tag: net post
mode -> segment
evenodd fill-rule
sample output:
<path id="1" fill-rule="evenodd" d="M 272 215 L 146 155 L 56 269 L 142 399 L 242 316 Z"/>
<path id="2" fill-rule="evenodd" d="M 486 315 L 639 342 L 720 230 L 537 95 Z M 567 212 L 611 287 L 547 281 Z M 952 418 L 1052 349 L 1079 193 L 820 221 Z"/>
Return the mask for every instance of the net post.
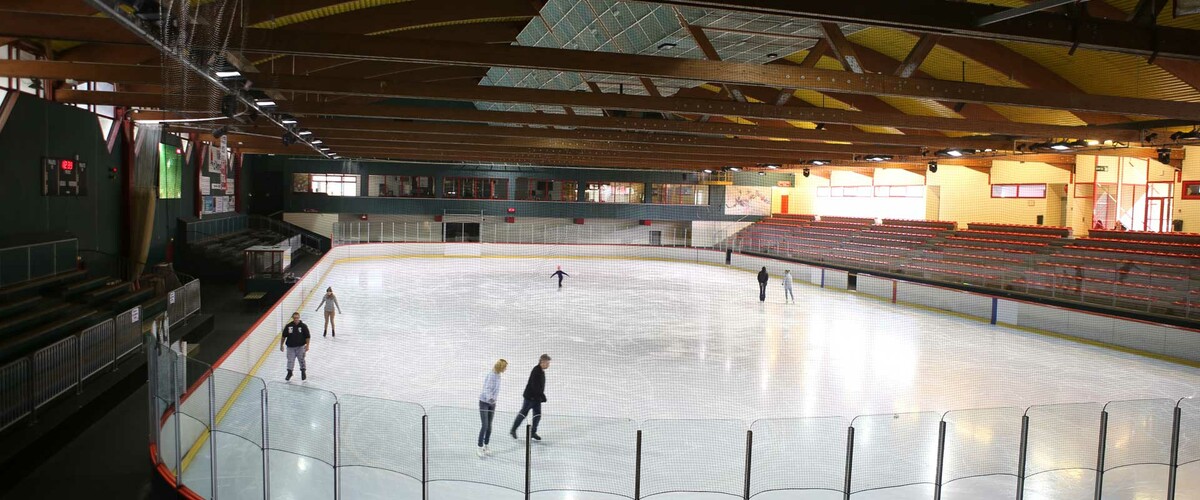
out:
<path id="1" fill-rule="evenodd" d="M 934 500 L 941 500 L 942 493 L 945 449 L 945 443 L 947 424 L 944 418 L 939 422 L 937 459 L 934 496 Z"/>
<path id="2" fill-rule="evenodd" d="M 744 500 L 749 500 L 750 496 L 751 482 L 751 466 L 752 458 L 753 436 L 753 431 L 748 429 L 746 433 L 745 472 L 744 480 L 743 497 Z"/>
<path id="3" fill-rule="evenodd" d="M 267 418 L 268 410 L 268 395 L 265 386 L 261 391 L 261 398 L 262 410 L 261 417 L 262 421 L 263 465 L 263 476 L 264 498 L 270 498 L 270 476 L 269 471 L 270 467 L 269 460 L 269 419 Z"/>
<path id="4" fill-rule="evenodd" d="M 1022 416 L 1018 461 L 1017 490 L 1016 500 L 1023 500 L 1024 492 L 1024 485 L 1026 477 L 1026 471 L 1028 444 L 1029 418 L 1027 414 Z"/>
<path id="5" fill-rule="evenodd" d="M 848 427 L 847 436 L 847 446 L 845 472 L 843 496 L 844 500 L 850 500 L 851 492 L 853 459 L 854 437 L 855 430 L 852 425 Z"/>
<path id="6" fill-rule="evenodd" d="M 428 500 L 427 458 L 428 454 L 427 435 L 427 428 L 428 414 L 423 414 L 421 418 L 421 437 L 422 441 L 421 448 L 421 478 L 422 500 Z"/>
<path id="7" fill-rule="evenodd" d="M 172 364 L 171 383 L 171 389 L 173 401 L 173 411 L 175 419 L 175 430 L 174 434 L 175 446 L 175 466 L 174 470 L 176 489 L 182 488 L 182 441 L 180 427 L 179 423 L 181 408 L 179 385 L 178 374 L 179 376 L 178 354 L 171 349 L 171 354 L 177 361 Z"/>
<path id="8" fill-rule="evenodd" d="M 215 399 L 216 395 L 215 390 L 215 379 L 213 369 L 209 368 L 208 393 L 208 408 L 209 428 L 208 435 L 209 447 L 210 475 L 212 499 L 215 500 L 218 498 L 218 484 L 216 451 L 215 432 L 216 418 Z"/>
<path id="9" fill-rule="evenodd" d="M 531 441 L 531 425 L 526 423 L 525 434 L 525 479 L 524 496 L 525 500 L 530 500 L 531 478 L 531 449 L 530 445 Z"/>
<path id="10" fill-rule="evenodd" d="M 340 440 L 340 405 L 336 401 L 333 406 L 333 420 L 334 424 L 333 435 L 333 456 L 334 478 L 334 496 L 335 500 L 340 498 L 340 456 L 339 452 Z"/>
<path id="11" fill-rule="evenodd" d="M 1175 495 L 1176 491 L 1178 462 L 1181 420 L 1181 409 L 1177 404 L 1173 411 L 1173 419 L 1168 477 L 1167 500 L 1175 500 Z"/>
<path id="12" fill-rule="evenodd" d="M 1095 500 L 1101 500 L 1102 496 L 1106 441 L 1108 414 L 1106 410 L 1102 410 L 1101 415 L 1099 435 L 1096 474 L 1096 480 L 1094 496 Z"/>
<path id="13" fill-rule="evenodd" d="M 641 480 L 642 444 L 642 430 L 638 429 L 636 433 L 636 448 L 635 465 L 634 488 L 634 500 L 640 500 Z"/>

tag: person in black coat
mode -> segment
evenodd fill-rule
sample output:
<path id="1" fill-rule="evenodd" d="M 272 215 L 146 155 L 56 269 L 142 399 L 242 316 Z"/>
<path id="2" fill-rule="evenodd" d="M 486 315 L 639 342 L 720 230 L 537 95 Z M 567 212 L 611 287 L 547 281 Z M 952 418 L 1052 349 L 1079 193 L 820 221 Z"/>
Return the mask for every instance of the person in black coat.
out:
<path id="1" fill-rule="evenodd" d="M 769 275 L 764 265 L 760 271 L 757 276 L 758 281 L 760 288 L 760 301 L 765 301 L 765 297 L 767 285 L 769 279 Z"/>
<path id="2" fill-rule="evenodd" d="M 533 368 L 523 393 L 523 405 L 515 420 L 509 434 L 515 439 L 517 439 L 516 431 L 528 413 L 532 410 L 534 414 L 532 418 L 532 427 L 530 437 L 534 440 L 542 440 L 536 432 L 542 415 L 541 404 L 547 401 L 545 394 L 545 369 L 549 368 L 551 357 L 547 354 L 541 354 L 539 364 Z"/>

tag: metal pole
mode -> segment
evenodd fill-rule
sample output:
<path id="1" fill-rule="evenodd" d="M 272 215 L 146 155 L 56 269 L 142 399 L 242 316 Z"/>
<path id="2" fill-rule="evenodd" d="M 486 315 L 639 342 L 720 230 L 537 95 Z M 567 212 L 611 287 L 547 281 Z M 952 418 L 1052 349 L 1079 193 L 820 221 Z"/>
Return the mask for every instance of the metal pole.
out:
<path id="1" fill-rule="evenodd" d="M 640 500 L 641 473 L 642 451 L 642 430 L 638 429 L 636 435 L 636 446 L 634 488 L 634 500 Z"/>
<path id="2" fill-rule="evenodd" d="M 82 335 L 74 337 L 76 338 L 76 354 L 77 362 L 75 367 L 76 373 L 75 388 L 76 395 L 82 394 L 82 383 L 83 359 L 82 352 L 83 348 Z"/>
<path id="3" fill-rule="evenodd" d="M 1099 436 L 1097 465 L 1096 469 L 1095 500 L 1101 500 L 1103 487 L 1103 482 L 1105 455 L 1108 412 L 1102 409 Z"/>
<path id="4" fill-rule="evenodd" d="M 268 410 L 268 394 L 265 388 L 261 390 L 262 426 L 263 460 L 263 477 L 264 499 L 271 498 L 270 490 L 269 457 L 269 419 L 267 418 Z"/>
<path id="5" fill-rule="evenodd" d="M 335 402 L 333 406 L 333 417 L 334 423 L 333 442 L 334 440 L 333 453 L 334 481 L 334 499 L 340 498 L 340 470 L 339 455 L 340 417 L 340 410 L 339 403 Z M 382 236 L 382 231 L 379 232 Z"/>
<path id="6" fill-rule="evenodd" d="M 934 500 L 941 500 L 943 480 L 946 428 L 948 427 L 944 419 L 939 422 L 938 449 L 935 482 Z"/>
<path id="7" fill-rule="evenodd" d="M 1018 475 L 1017 500 L 1023 500 L 1024 486 L 1026 477 L 1029 419 L 1028 415 L 1023 415 L 1022 420 L 1021 436 L 1018 461 Z"/>
<path id="8" fill-rule="evenodd" d="M 156 341 L 154 349 L 147 349 L 147 368 L 148 380 L 147 384 L 148 392 L 149 424 L 149 432 L 150 430 L 149 442 L 157 448 L 159 444 L 159 421 L 157 412 L 158 370 L 158 350 Z M 156 452 L 152 458 L 154 465 L 159 465 L 158 454 Z M 147 341 L 143 336 L 143 344 Z M 32 398 L 29 399 L 30 403 L 32 403 Z"/>
<path id="9" fill-rule="evenodd" d="M 171 391 L 173 396 L 175 429 L 174 435 L 175 441 L 175 483 L 177 487 L 182 486 L 182 472 L 181 468 L 182 454 L 181 432 L 179 422 L 180 412 L 181 408 L 180 403 L 180 396 L 178 376 L 179 370 L 177 360 L 176 363 L 172 363 L 172 373 L 171 377 L 172 383 Z M 172 356 L 178 359 L 177 353 L 171 351 Z"/>
<path id="10" fill-rule="evenodd" d="M 744 500 L 750 500 L 751 478 L 751 466 L 752 458 L 753 436 L 752 430 L 747 430 L 746 435 L 745 469 L 743 496 Z"/>
<path id="11" fill-rule="evenodd" d="M 1175 494 L 1176 490 L 1179 447 L 1180 435 L 1181 413 L 1181 409 L 1177 404 L 1173 412 L 1173 421 L 1171 443 L 1167 496 L 1167 500 L 1175 500 Z"/>
<path id="12" fill-rule="evenodd" d="M 844 486 L 844 500 L 850 500 L 851 492 L 853 459 L 854 437 L 854 427 L 851 425 L 848 429 L 847 442 L 846 462 Z"/>
<path id="13" fill-rule="evenodd" d="M 427 476 L 427 457 L 428 453 L 427 438 L 427 422 L 428 416 L 423 413 L 421 423 L 422 427 L 421 440 L 422 438 L 421 455 L 421 478 L 422 500 L 428 500 L 428 491 L 427 487 L 428 483 Z"/>
<path id="14" fill-rule="evenodd" d="M 531 449 L 530 445 L 531 441 L 531 425 L 526 423 L 525 444 L 525 481 L 524 496 L 525 500 L 530 500 L 531 480 Z"/>
<path id="15" fill-rule="evenodd" d="M 214 500 L 218 499 L 218 469 L 216 456 L 215 429 L 216 416 L 215 403 L 214 373 L 210 367 L 208 379 L 208 396 L 209 402 L 208 406 L 209 428 L 208 436 L 209 440 L 209 447 L 210 475 L 212 498 Z"/>

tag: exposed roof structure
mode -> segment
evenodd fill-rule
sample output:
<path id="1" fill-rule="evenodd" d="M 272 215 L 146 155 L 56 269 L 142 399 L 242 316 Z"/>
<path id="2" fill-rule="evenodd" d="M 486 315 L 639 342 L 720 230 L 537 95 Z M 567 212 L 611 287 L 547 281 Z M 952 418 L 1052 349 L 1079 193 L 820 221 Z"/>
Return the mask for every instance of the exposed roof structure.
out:
<path id="1" fill-rule="evenodd" d="M 1200 115 L 1200 15 L 1176 16 L 1170 0 L 1090 0 L 1036 11 L 1047 2 L 999 0 L 978 1 L 667 0 L 655 2 L 607 0 L 70 0 L 59 2 L 11 0 L 0 2 L 0 43 L 16 43 L 43 56 L 39 61 L 0 60 L 0 76 L 42 79 L 56 101 L 136 108 L 135 120 L 217 120 L 176 123 L 181 129 L 206 134 L 221 126 L 249 153 L 319 155 L 308 141 L 319 136 L 329 153 L 343 157 L 699 170 L 727 165 L 800 164 L 826 159 L 841 167 L 887 164 L 921 170 L 933 158 L 986 169 L 996 157 L 1073 166 L 1072 152 L 1118 150 L 1107 154 L 1155 158 L 1158 150 L 1189 142 Z M 113 92 L 75 90 L 69 82 L 112 82 Z M 214 78 L 217 70 L 237 71 L 241 78 Z"/>

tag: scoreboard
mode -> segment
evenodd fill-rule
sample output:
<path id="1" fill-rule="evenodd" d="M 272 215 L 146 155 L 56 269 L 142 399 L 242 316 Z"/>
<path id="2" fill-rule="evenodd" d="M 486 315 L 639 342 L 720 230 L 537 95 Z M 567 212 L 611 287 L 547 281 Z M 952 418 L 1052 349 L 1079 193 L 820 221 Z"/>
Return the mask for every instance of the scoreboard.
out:
<path id="1" fill-rule="evenodd" d="M 43 182 L 43 196 L 86 196 L 86 175 L 87 167 L 86 163 L 73 159 L 45 158 L 42 166 Z"/>

